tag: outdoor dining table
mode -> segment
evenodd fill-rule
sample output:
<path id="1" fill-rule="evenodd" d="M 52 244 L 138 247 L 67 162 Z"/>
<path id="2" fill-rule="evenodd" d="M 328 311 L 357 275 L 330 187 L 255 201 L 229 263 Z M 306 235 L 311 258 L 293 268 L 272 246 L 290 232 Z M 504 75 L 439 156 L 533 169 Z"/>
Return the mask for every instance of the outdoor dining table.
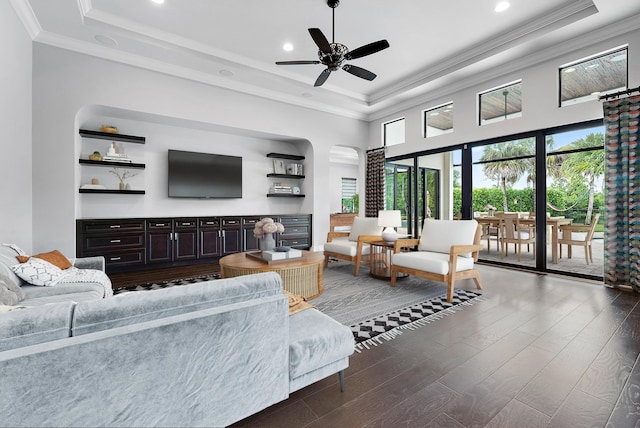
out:
<path id="1" fill-rule="evenodd" d="M 558 262 L 558 239 L 560 226 L 565 225 L 572 224 L 573 219 L 569 219 L 562 216 L 556 217 L 547 217 L 547 225 L 551 227 L 551 243 L 552 263 L 557 264 Z M 486 225 L 497 227 L 499 227 L 500 220 L 500 216 L 479 216 L 474 218 L 479 224 Z M 535 225 L 535 219 L 533 216 L 528 218 L 523 218 L 519 219 L 520 224 Z"/>

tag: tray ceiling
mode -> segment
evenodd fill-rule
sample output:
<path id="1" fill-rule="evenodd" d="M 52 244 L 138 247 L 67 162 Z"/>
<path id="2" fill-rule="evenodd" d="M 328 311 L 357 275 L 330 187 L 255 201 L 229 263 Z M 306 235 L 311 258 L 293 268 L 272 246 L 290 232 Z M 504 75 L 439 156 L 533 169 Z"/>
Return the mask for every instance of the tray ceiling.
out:
<path id="1" fill-rule="evenodd" d="M 602 40 L 602 31 L 608 35 L 640 26 L 640 3 L 636 0 L 511 0 L 511 7 L 501 14 L 493 11 L 499 0 L 466 0 L 454 2 L 366 0 L 342 0 L 335 12 L 335 40 L 352 49 L 376 40 L 387 39 L 391 48 L 349 63 L 371 70 L 379 76 L 373 81 L 363 80 L 342 71 L 334 72 L 322 88 L 314 88 L 313 83 L 323 69 L 321 65 L 276 66 L 275 60 L 317 60 L 317 48 L 306 29 L 317 26 L 331 40 L 331 10 L 324 0 L 167 0 L 161 5 L 145 0 L 10 0 L 35 41 L 269 98 L 357 118 L 370 119 L 416 97 L 423 98 L 483 73 L 495 73 L 495 67 L 548 51 L 547 56 L 557 56 L 561 42 L 565 51 L 578 48 L 580 44 Z M 622 19 L 628 23 L 622 30 L 616 23 Z M 286 42 L 295 48 L 288 52 L 282 49 Z"/>

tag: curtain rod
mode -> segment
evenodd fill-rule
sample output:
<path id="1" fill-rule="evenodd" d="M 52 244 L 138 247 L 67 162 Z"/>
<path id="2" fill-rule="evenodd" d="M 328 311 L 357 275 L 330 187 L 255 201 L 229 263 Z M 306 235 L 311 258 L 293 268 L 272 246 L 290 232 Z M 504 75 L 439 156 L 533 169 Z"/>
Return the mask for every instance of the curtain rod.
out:
<path id="1" fill-rule="evenodd" d="M 384 147 L 380 147 L 366 150 L 367 153 L 372 152 L 383 150 L 386 152 L 387 148 L 386 146 L 382 146 Z"/>
<path id="2" fill-rule="evenodd" d="M 636 92 L 640 92 L 640 86 L 635 88 L 617 92 L 605 95 L 599 97 L 599 100 L 607 100 L 611 98 L 616 98 L 621 96 L 622 95 L 629 95 Z"/>

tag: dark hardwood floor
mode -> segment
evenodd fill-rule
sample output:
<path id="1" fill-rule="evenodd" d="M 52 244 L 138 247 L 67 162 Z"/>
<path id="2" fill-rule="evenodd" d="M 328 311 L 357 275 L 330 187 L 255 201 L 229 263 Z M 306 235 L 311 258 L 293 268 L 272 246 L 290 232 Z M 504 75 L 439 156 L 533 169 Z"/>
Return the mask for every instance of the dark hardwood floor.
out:
<path id="1" fill-rule="evenodd" d="M 346 374 L 346 391 L 340 393 L 337 374 L 294 393 L 288 399 L 233 425 L 257 427 L 615 427 L 640 427 L 640 313 L 639 296 L 629 291 L 609 289 L 597 284 L 545 275 L 480 266 L 484 286 L 484 301 L 413 331 L 406 331 L 394 340 L 352 356 Z M 472 282 L 462 282 L 463 288 L 474 289 Z"/>
<path id="2" fill-rule="evenodd" d="M 220 267 L 217 262 L 205 263 L 184 266 L 172 267 L 129 272 L 110 273 L 109 276 L 111 280 L 113 289 L 153 282 L 166 281 L 207 275 L 220 272 Z"/>

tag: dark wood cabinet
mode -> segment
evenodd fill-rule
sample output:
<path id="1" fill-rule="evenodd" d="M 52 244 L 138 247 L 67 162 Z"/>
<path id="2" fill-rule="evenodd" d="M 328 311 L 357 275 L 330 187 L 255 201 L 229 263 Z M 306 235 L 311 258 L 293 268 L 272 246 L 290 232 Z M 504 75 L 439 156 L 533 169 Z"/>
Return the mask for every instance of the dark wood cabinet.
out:
<path id="1" fill-rule="evenodd" d="M 222 218 L 221 222 L 222 242 L 222 256 L 243 251 L 242 238 L 242 232 L 241 228 L 242 222 L 240 217 L 233 217 L 231 218 Z"/>
<path id="2" fill-rule="evenodd" d="M 162 263 L 171 262 L 173 258 L 172 241 L 172 219 L 159 219 L 157 220 L 147 220 L 146 244 L 147 254 L 147 263 Z"/>
<path id="3" fill-rule="evenodd" d="M 174 252 L 174 260 L 178 261 L 187 260 L 195 260 L 198 256 L 198 240 L 197 219 L 193 218 L 194 219 L 178 219 L 174 220 L 173 246 Z"/>
<path id="4" fill-rule="evenodd" d="M 261 216 L 188 217 L 178 218 L 116 219 L 81 219 L 76 222 L 76 257 L 105 256 L 107 272 L 185 265 L 200 262 L 214 261 L 222 256 L 239 252 L 259 250 L 258 240 L 253 236 L 254 225 L 262 218 L 271 217 L 282 223 L 286 231 L 278 236 L 277 244 L 302 249 L 309 249 L 311 242 L 311 215 L 290 215 L 284 216 L 265 215 Z"/>
<path id="5" fill-rule="evenodd" d="M 124 268 L 132 268 L 144 266 L 145 262 L 145 221 L 138 219 L 106 219 L 102 220 L 96 220 L 78 221 L 76 227 L 76 253 L 78 257 L 99 256 L 105 256 L 106 267 L 108 271 Z"/>
<path id="6" fill-rule="evenodd" d="M 156 219 L 147 221 L 147 259 L 148 263 L 165 263 L 183 260 L 192 260 L 197 258 L 198 254 L 198 232 L 196 219 Z"/>
<path id="7" fill-rule="evenodd" d="M 222 241 L 220 229 L 220 218 L 201 218 L 199 221 L 199 245 L 198 258 L 203 259 L 212 258 L 216 258 L 220 256 L 222 249 Z"/>
<path id="8" fill-rule="evenodd" d="M 277 219 L 284 227 L 284 232 L 279 235 L 277 245 L 282 246 L 286 246 L 298 249 L 308 250 L 311 245 L 311 217 L 308 215 L 296 215 L 292 216 L 281 216 Z"/>
<path id="9" fill-rule="evenodd" d="M 259 240 L 254 236 L 253 232 L 255 225 L 260 219 L 260 217 L 243 217 L 242 220 L 243 246 L 243 251 L 259 251 Z"/>

